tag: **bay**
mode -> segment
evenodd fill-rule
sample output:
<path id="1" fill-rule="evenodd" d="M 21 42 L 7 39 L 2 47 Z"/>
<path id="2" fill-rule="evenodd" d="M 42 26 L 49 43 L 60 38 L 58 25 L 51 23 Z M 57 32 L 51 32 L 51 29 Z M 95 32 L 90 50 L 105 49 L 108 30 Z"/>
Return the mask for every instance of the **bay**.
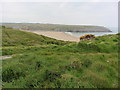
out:
<path id="1" fill-rule="evenodd" d="M 86 34 L 94 34 L 96 36 L 101 36 L 111 34 L 117 34 L 118 32 L 118 28 L 116 27 L 109 27 L 109 29 L 113 32 L 64 32 L 66 33 L 76 37 L 78 37 L 82 36 Z"/>

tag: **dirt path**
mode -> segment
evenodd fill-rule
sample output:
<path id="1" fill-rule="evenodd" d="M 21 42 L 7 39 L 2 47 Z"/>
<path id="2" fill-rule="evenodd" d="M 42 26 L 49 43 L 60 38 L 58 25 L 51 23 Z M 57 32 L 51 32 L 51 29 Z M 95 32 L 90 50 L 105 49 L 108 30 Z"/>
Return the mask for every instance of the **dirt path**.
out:
<path id="1" fill-rule="evenodd" d="M 0 56 L 0 60 L 2 60 L 11 58 L 13 57 L 7 56 Z"/>

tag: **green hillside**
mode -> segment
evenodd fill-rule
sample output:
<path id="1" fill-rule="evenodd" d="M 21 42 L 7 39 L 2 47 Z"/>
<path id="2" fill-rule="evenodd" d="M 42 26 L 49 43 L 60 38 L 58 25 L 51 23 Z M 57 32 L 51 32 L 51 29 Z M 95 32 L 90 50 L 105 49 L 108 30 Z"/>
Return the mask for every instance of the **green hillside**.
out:
<path id="1" fill-rule="evenodd" d="M 96 39 L 80 41 L 79 43 L 68 43 L 51 39 L 49 37 L 49 39 L 57 42 L 61 42 L 65 45 L 57 44 L 49 44 L 43 43 L 46 45 L 41 45 L 40 41 L 38 44 L 39 39 L 36 39 L 37 47 L 34 43 L 30 45 L 30 44 L 25 45 L 20 43 L 18 43 L 13 46 L 10 46 L 14 44 L 15 43 L 11 43 L 4 44 L 3 51 L 3 55 L 12 55 L 12 58 L 10 59 L 3 60 L 2 80 L 3 82 L 2 84 L 4 88 L 117 88 L 118 86 L 118 74 L 118 39 L 119 41 L 118 35 L 107 35 L 103 36 L 94 38 Z M 29 37 L 36 37 L 40 35 L 20 31 L 20 33 L 27 33 L 26 37 L 30 34 L 31 36 Z M 9 30 L 9 33 L 19 30 L 14 30 L 6 29 L 6 31 Z M 47 41 L 48 39 L 46 36 L 43 41 Z M 9 39 L 6 39 L 6 42 L 9 42 Z M 3 36 L 4 38 L 9 36 L 5 35 L 7 36 Z M 25 43 L 26 39 L 22 42 Z M 20 38 L 24 37 L 26 36 L 20 36 L 22 37 Z M 39 36 L 42 38 L 44 36 Z"/>
<path id="2" fill-rule="evenodd" d="M 70 32 L 108 32 L 112 31 L 107 28 L 102 26 L 97 26 L 83 25 L 71 25 L 57 24 L 49 24 L 35 23 L 3 23 L 4 26 L 5 24 L 5 26 L 14 28 L 19 29 L 26 30 L 37 31 L 35 30 L 39 31 L 37 30 L 48 31 L 55 31 Z"/>
<path id="3" fill-rule="evenodd" d="M 2 39 L 3 43 L 2 41 L 2 46 L 22 46 L 20 45 L 29 46 L 46 45 L 51 44 L 61 45 L 64 45 L 68 42 L 62 42 L 64 41 L 57 40 L 50 38 L 40 35 L 39 35 L 29 32 L 22 31 L 10 28 L 6 28 L 8 27 L 1 29 L 0 30 L 2 30 Z"/>

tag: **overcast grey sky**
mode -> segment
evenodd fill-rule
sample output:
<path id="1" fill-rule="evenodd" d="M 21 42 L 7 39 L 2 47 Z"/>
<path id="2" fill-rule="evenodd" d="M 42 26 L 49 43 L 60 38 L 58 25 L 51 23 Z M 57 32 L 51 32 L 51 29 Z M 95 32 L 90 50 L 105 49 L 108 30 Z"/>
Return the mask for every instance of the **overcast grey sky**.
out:
<path id="1" fill-rule="evenodd" d="M 26 22 L 43 23 L 50 23 L 63 24 L 67 24 L 84 25 L 97 25 L 109 27 L 116 27 L 118 24 L 118 6 L 117 0 L 109 0 L 115 2 L 101 2 L 101 0 L 88 0 L 92 2 L 69 2 L 68 0 L 65 2 L 36 2 L 33 0 L 32 1 L 34 2 L 27 2 L 29 1 L 23 2 L 8 2 L 5 0 L 6 2 L 2 2 L 2 8 L 0 11 L 2 19 L 2 22 Z"/>

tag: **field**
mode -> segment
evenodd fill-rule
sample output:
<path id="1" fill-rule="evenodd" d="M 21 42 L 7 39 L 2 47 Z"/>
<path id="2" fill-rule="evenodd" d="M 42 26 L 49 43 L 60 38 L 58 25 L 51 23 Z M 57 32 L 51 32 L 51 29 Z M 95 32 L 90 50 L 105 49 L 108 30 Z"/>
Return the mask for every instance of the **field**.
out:
<path id="1" fill-rule="evenodd" d="M 3 88 L 117 88 L 118 86 L 118 79 L 120 78 L 118 75 L 118 43 L 119 39 L 118 34 L 114 35 L 108 35 L 97 37 L 93 39 L 89 40 L 85 40 L 81 41 L 78 43 L 59 41 L 54 39 L 42 36 L 28 32 L 21 31 L 10 28 L 3 27 L 2 34 L 3 41 L 2 44 L 3 56 L 10 56 L 13 58 L 9 59 L 4 59 L 3 62 L 2 78 L 3 84 L 2 83 Z"/>

